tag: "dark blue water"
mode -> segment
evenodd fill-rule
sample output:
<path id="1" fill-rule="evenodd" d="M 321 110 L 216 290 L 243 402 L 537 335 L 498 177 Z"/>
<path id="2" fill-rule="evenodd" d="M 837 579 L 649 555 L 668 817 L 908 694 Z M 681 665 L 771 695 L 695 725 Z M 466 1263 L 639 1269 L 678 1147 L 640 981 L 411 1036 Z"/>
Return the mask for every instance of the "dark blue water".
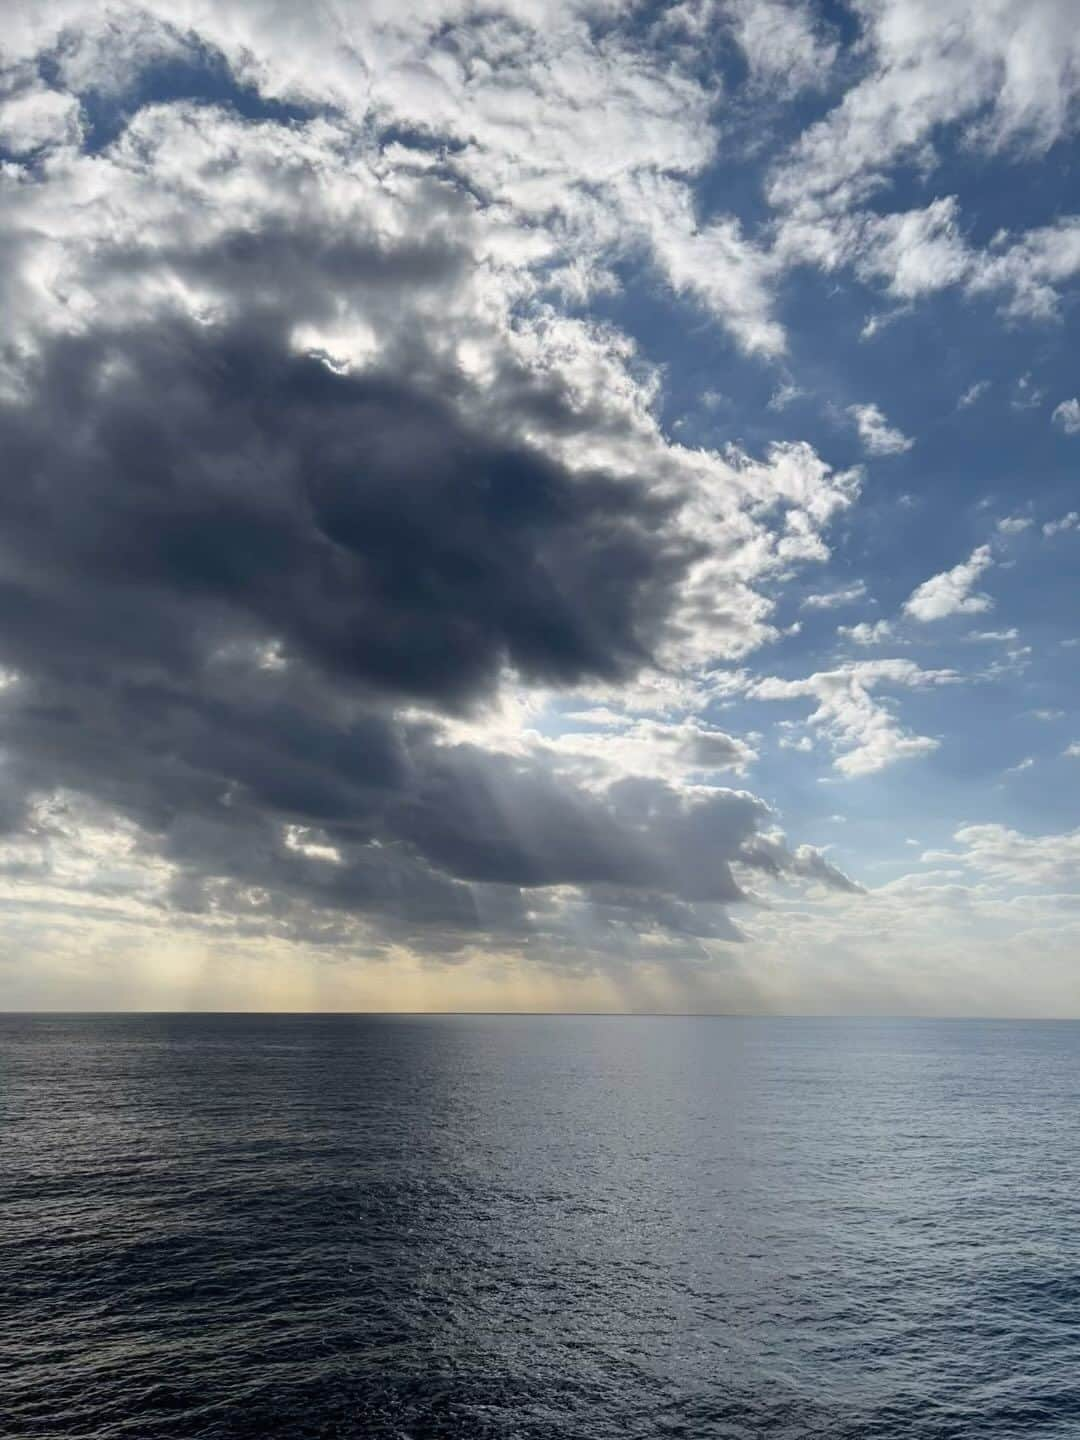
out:
<path id="1" fill-rule="evenodd" d="M 0 1017 L 0 1433 L 20 1437 L 501 1437 L 823 1437 L 838 1440 L 1080 1436 L 1080 1027 L 1074 1024 L 621 1018 L 157 1017 Z"/>

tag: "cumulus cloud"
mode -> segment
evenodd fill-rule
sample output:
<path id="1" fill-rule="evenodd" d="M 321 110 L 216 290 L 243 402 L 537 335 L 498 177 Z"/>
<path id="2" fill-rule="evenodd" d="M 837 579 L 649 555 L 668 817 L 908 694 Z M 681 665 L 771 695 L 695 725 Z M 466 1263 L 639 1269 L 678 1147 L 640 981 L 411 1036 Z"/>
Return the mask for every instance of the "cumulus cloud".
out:
<path id="1" fill-rule="evenodd" d="M 1078 44 L 1069 0 L 1035 0 L 1021 9 L 998 0 L 988 5 L 972 0 L 948 0 L 944 7 L 925 0 L 887 0 L 860 10 L 869 62 L 863 78 L 845 93 L 840 103 L 799 138 L 789 162 L 775 179 L 780 198 L 806 191 L 824 197 L 866 192 L 900 159 L 918 159 L 938 127 L 967 121 L 969 140 L 991 150 L 1048 146 L 1071 130 L 1076 118 Z"/>
<path id="2" fill-rule="evenodd" d="M 1066 434 L 1071 435 L 1080 432 L 1080 400 L 1072 398 L 1058 404 L 1052 414 L 1052 419 Z"/>
<path id="3" fill-rule="evenodd" d="M 1043 535 L 1050 539 L 1055 536 L 1080 527 L 1080 512 L 1070 511 L 1057 519 L 1044 523 L 1042 529 Z"/>
<path id="4" fill-rule="evenodd" d="M 0 146 L 19 158 L 44 149 L 77 141 L 81 133 L 79 102 L 72 96 L 36 83 L 16 90 L 0 102 Z"/>
<path id="5" fill-rule="evenodd" d="M 870 455 L 888 455 L 904 453 L 912 448 L 914 441 L 888 422 L 877 404 L 851 405 L 847 411 L 855 421 L 861 442 Z"/>
<path id="6" fill-rule="evenodd" d="M 509 1 L 481 13 L 455 0 L 416 5 L 360 4 L 308 6 L 302 26 L 269 2 L 190 0 L 181 13 L 157 0 L 112 19 L 89 1 L 54 2 L 20 18 L 9 45 L 14 59 L 53 51 L 64 34 L 62 76 L 76 92 L 93 87 L 121 94 L 140 66 L 162 54 L 192 62 L 210 53 L 222 56 L 237 78 L 277 104 L 335 110 L 351 127 L 395 136 L 382 152 L 455 176 L 471 193 L 536 230 L 505 237 L 544 270 L 545 277 L 581 300 L 612 285 L 610 262 L 641 251 L 675 288 L 694 296 L 749 349 L 772 354 L 784 347 L 783 332 L 771 312 L 770 261 L 729 215 L 700 223 L 687 179 L 709 163 L 716 140 L 707 119 L 712 95 L 678 45 L 643 45 L 640 29 L 614 6 L 559 0 L 540 6 Z M 769 33 L 784 41 L 792 65 L 806 24 L 778 3 Z M 757 18 L 727 16 L 757 65 L 766 54 Z"/>
<path id="7" fill-rule="evenodd" d="M 894 641 L 894 628 L 888 620 L 880 620 L 876 622 L 860 622 L 853 626 L 840 626 L 837 631 L 839 635 L 861 646 L 869 646 Z"/>
<path id="8" fill-rule="evenodd" d="M 927 622 L 942 619 L 955 614 L 970 614 L 984 612 L 992 608 L 993 600 L 983 593 L 971 593 L 980 576 L 994 563 L 989 545 L 976 548 L 968 559 L 949 570 L 933 576 L 916 588 L 905 602 L 903 611 L 918 621 Z"/>
<path id="9" fill-rule="evenodd" d="M 759 700 L 813 699 L 817 704 L 806 723 L 826 736 L 836 752 L 835 768 L 850 778 L 875 773 L 903 759 L 916 757 L 936 750 L 940 743 L 936 738 L 911 733 L 900 724 L 886 702 L 874 695 L 881 688 L 922 688 L 950 683 L 958 679 L 951 670 L 925 671 L 909 660 L 884 659 L 852 662 L 833 670 L 794 680 L 769 677 L 751 683 L 747 693 Z"/>
<path id="10" fill-rule="evenodd" d="M 1017 238 L 1002 235 L 987 251 L 972 256 L 968 285 L 971 293 L 1005 291 L 1005 312 L 1012 317 L 1037 321 L 1051 320 L 1059 311 L 1062 287 L 1080 272 L 1080 218 L 1065 217 L 1050 226 L 1036 228 Z"/>
<path id="11" fill-rule="evenodd" d="M 1021 235 L 1000 235 L 984 249 L 970 243 L 956 196 L 939 196 L 924 207 L 880 213 L 893 176 L 906 167 L 931 177 L 949 149 L 1025 155 L 1042 152 L 1074 131 L 1078 109 L 1078 52 L 1070 0 L 1035 0 L 1025 7 L 951 0 L 943 7 L 924 0 L 885 0 L 859 9 L 864 70 L 824 117 L 805 129 L 775 168 L 768 194 L 778 214 L 778 246 L 789 259 L 831 269 L 848 265 L 866 281 L 881 281 L 891 295 L 908 300 L 958 285 L 972 295 L 997 294 L 1008 315 L 1042 321 L 1057 313 L 1062 286 L 1080 274 L 1080 226 L 1072 215 Z"/>
<path id="12" fill-rule="evenodd" d="M 708 670 L 774 639 L 772 583 L 828 556 L 826 530 L 858 495 L 859 472 L 836 472 L 803 442 L 775 443 L 762 457 L 673 445 L 657 421 L 659 378 L 620 330 L 561 310 L 552 295 L 587 296 L 609 260 L 635 249 L 723 321 L 747 350 L 780 349 L 763 259 L 732 221 L 698 223 L 682 176 L 709 158 L 705 91 L 664 52 L 651 58 L 616 25 L 598 38 L 577 6 L 515 7 L 479 20 L 456 7 L 356 7 L 348 51 L 319 6 L 298 27 L 273 6 L 188 6 L 182 18 L 73 5 L 21 10 L 10 44 L 26 64 L 64 39 L 55 73 L 68 98 L 13 113 L 50 160 L 6 169 L 0 422 L 4 451 L 35 483 L 5 493 L 0 551 L 5 787 L 0 802 L 12 877 L 202 930 L 444 954 L 470 946 L 538 952 L 739 938 L 725 908 L 746 895 L 733 870 L 821 885 L 840 874 L 782 839 L 766 802 L 716 782 L 754 762 L 755 745 L 683 711 L 505 742 L 490 721 L 512 686 L 534 696 L 714 693 Z M 246 84 L 259 100 L 251 118 L 218 96 L 129 105 L 145 64 L 180 55 L 195 74 L 212 51 L 218 91 Z M 101 132 L 84 145 L 79 97 L 93 89 Z"/>

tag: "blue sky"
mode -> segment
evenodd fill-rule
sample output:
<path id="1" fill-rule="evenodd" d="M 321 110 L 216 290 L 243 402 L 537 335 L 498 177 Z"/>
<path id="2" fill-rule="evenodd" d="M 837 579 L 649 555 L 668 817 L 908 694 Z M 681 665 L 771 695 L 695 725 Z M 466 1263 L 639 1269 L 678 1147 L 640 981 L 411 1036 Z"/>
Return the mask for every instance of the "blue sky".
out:
<path id="1" fill-rule="evenodd" d="M 621 1008 L 1080 1014 L 1080 606 L 1080 380 L 1075 367 L 1080 243 L 1080 43 L 1069 1 L 705 0 L 643 5 L 577 0 L 312 5 L 294 13 L 260 0 L 99 5 L 49 0 L 14 7 L 0 69 L 0 174 L 8 340 L 0 363 L 5 449 L 17 459 L 0 565 L 3 641 L 2 901 L 10 918 L 0 1004 L 260 1008 Z"/>

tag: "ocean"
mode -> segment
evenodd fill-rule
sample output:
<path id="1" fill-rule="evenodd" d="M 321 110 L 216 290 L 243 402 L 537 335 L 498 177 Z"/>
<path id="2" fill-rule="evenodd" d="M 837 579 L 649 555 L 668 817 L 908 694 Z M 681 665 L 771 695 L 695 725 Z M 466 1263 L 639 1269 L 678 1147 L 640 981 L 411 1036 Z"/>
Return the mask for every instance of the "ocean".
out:
<path id="1" fill-rule="evenodd" d="M 739 1440 L 958 1440 L 1080 1436 L 1080 1024 L 967 1021 L 475 1016 L 0 1016 L 0 1434 L 24 1440 L 219 1440 L 234 1437 L 556 1440 L 735 1437 Z"/>

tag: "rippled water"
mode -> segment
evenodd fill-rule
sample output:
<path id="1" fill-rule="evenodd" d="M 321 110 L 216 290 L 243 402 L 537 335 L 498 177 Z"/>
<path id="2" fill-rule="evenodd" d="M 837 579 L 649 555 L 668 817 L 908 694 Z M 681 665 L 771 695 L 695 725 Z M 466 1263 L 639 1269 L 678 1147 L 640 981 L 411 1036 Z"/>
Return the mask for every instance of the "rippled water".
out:
<path id="1" fill-rule="evenodd" d="M 0 1432 L 19 1437 L 520 1437 L 945 1437 L 1080 1436 L 1080 1026 L 1070 1024 L 622 1018 L 157 1016 L 0 1018 Z"/>

